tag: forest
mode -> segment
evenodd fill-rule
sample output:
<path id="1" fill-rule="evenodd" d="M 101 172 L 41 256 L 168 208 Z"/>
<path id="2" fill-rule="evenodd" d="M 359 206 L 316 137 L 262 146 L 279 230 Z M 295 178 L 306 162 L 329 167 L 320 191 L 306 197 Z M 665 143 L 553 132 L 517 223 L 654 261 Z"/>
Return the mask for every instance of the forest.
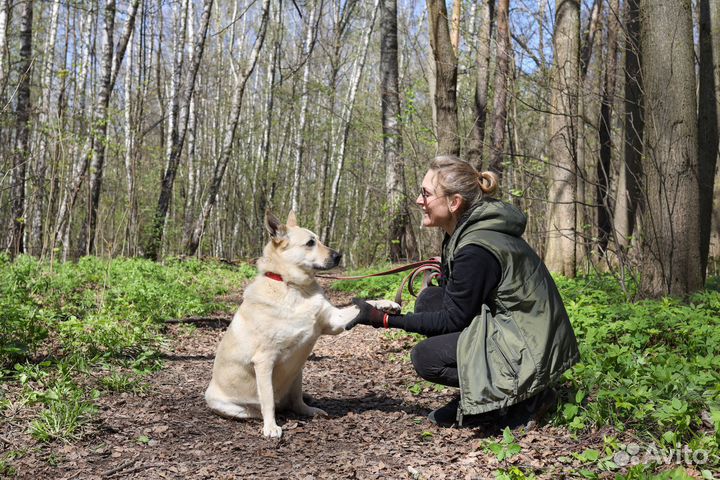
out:
<path id="1" fill-rule="evenodd" d="M 150 477 L 239 478 L 711 478 L 720 460 L 720 365 L 717 354 L 720 311 L 720 187 L 718 172 L 720 61 L 720 2 L 711 0 L 185 0 L 0 0 L 0 441 L 0 476 L 71 478 Z M 536 432 L 496 432 L 485 441 L 465 432 L 442 433 L 421 424 L 428 410 L 448 395 L 447 389 L 414 379 L 408 356 L 417 336 L 359 330 L 320 345 L 307 374 L 308 390 L 332 417 L 320 423 L 288 416 L 289 443 L 254 442 L 256 424 L 230 426 L 206 413 L 201 397 L 214 350 L 268 237 L 262 220 L 269 209 L 282 219 L 291 211 L 325 243 L 343 253 L 343 269 L 365 273 L 440 254 L 441 233 L 423 226 L 416 202 L 428 164 L 439 155 L 453 155 L 500 176 L 499 198 L 520 208 L 529 217 L 524 237 L 554 274 L 580 342 L 582 362 L 565 375 L 561 402 L 546 425 Z M 401 277 L 357 283 L 322 283 L 335 303 L 348 305 L 351 296 L 392 298 Z M 221 452 L 251 460 L 245 466 L 229 465 Z M 347 380 L 331 389 L 325 371 Z"/>
<path id="2" fill-rule="evenodd" d="M 526 238 L 541 253 L 551 270 L 569 276 L 599 270 L 640 277 L 643 295 L 685 294 L 700 289 L 708 270 L 717 271 L 718 213 L 713 214 L 717 149 L 718 2 L 613 0 L 573 1 L 392 2 L 326 1 L 174 2 L 135 0 L 128 2 L 0 2 L 1 198 L 2 246 L 13 256 L 25 252 L 42 258 L 75 259 L 85 255 L 162 257 L 181 254 L 237 259 L 257 257 L 264 238 L 262 216 L 269 206 L 284 216 L 292 208 L 306 226 L 346 254 L 348 266 L 431 256 L 438 247 L 437 235 L 420 229 L 415 197 L 427 164 L 435 155 L 456 154 L 480 168 L 501 172 L 501 197 L 518 205 L 530 215 Z"/>

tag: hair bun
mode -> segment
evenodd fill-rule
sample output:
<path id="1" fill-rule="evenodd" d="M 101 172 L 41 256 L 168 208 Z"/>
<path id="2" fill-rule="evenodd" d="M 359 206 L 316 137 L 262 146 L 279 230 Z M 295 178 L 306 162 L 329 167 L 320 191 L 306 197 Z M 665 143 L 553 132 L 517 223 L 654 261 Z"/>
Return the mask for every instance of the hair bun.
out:
<path id="1" fill-rule="evenodd" d="M 493 172 L 489 171 L 486 171 L 478 173 L 478 180 L 480 187 L 484 194 L 491 195 L 497 191 L 499 182 L 498 176 Z"/>

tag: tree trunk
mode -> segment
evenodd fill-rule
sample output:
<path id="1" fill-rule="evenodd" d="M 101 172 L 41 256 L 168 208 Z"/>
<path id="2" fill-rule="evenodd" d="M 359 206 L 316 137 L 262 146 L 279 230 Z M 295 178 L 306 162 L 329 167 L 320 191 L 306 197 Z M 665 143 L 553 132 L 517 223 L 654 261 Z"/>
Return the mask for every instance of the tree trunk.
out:
<path id="1" fill-rule="evenodd" d="M 26 0 L 22 6 L 20 21 L 21 25 L 20 29 L 19 76 L 15 114 L 16 118 L 16 144 L 13 156 L 12 191 L 12 220 L 10 228 L 12 232 L 10 252 L 13 257 L 24 253 L 25 203 L 26 166 L 30 158 L 29 131 L 29 122 L 31 109 L 30 98 L 30 91 L 32 71 L 32 38 L 33 16 L 33 0 Z"/>
<path id="2" fill-rule="evenodd" d="M 94 253 L 94 239 L 97 222 L 97 213 L 103 173 L 107 138 L 108 109 L 112 88 L 111 82 L 112 76 L 114 41 L 114 28 L 116 5 L 114 0 L 106 0 L 104 15 L 105 28 L 104 33 L 104 44 L 102 54 L 102 69 L 100 79 L 100 84 L 93 128 L 93 153 L 90 165 L 90 203 L 80 239 L 78 255 L 89 255 Z"/>
<path id="3" fill-rule="evenodd" d="M 324 240 L 330 241 L 335 228 L 338 198 L 340 194 L 339 189 L 340 180 L 343 170 L 352 119 L 355 106 L 355 101 L 357 92 L 365 65 L 369 48 L 370 40 L 373 31 L 379 5 L 381 0 L 375 0 L 375 2 L 369 22 L 369 28 L 364 29 L 367 33 L 365 37 L 361 56 L 357 59 L 353 72 L 351 84 L 344 107 L 342 117 L 342 137 L 337 156 L 337 162 L 335 173 L 331 187 L 331 203 L 329 211 L 330 215 L 330 220 L 327 224 L 323 237 Z M 395 35 L 395 59 L 397 60 L 397 38 Z M 385 70 L 381 67 L 383 75 L 383 82 L 385 82 Z M 397 61 L 396 63 L 395 73 L 397 74 Z M 385 63 L 381 60 L 381 63 L 384 67 Z M 383 51 L 381 47 L 381 58 Z M 385 44 L 384 41 L 381 46 Z"/>
<path id="4" fill-rule="evenodd" d="M 427 0 L 430 31 L 430 43 L 435 64 L 436 81 L 434 98 L 437 110 L 437 126 L 436 133 L 438 142 L 437 155 L 460 155 L 460 142 L 458 134 L 458 120 L 456 96 L 457 80 L 457 60 L 450 37 L 447 9 L 444 0 Z"/>
<path id="5" fill-rule="evenodd" d="M 234 90 L 230 115 L 223 137 L 223 142 L 219 157 L 216 161 L 213 176 L 208 193 L 199 217 L 196 222 L 190 239 L 186 247 L 186 254 L 191 256 L 195 254 L 198 248 L 209 217 L 216 202 L 225 171 L 230 158 L 241 111 L 243 97 L 246 84 L 255 67 L 261 49 L 263 45 L 267 28 L 270 0 L 264 0 L 262 14 L 262 22 L 256 38 L 254 47 L 246 67 L 239 75 Z"/>
<path id="6" fill-rule="evenodd" d="M 404 182 L 402 132 L 400 126 L 400 112 L 397 27 L 397 0 L 383 0 L 381 19 L 381 99 L 383 134 L 383 148 L 386 173 L 386 184 L 389 226 L 388 235 L 390 259 L 396 262 L 402 258 L 403 254 L 402 240 L 404 236 L 405 225 L 408 221 L 403 203 L 404 197 L 403 193 Z M 443 18 L 446 27 L 448 22 Z"/>
<path id="7" fill-rule="evenodd" d="M 86 220 L 83 226 L 79 251 L 81 255 L 90 255 L 95 253 L 95 240 L 97 225 L 97 218 L 104 171 L 104 167 L 107 143 L 108 124 L 110 120 L 108 109 L 113 88 L 117 77 L 117 73 L 122 62 L 130 35 L 134 28 L 134 22 L 140 0 L 133 0 L 125 27 L 116 50 L 114 44 L 114 32 L 116 5 L 114 0 L 107 0 L 105 11 L 105 44 L 103 48 L 101 82 L 96 111 L 93 141 L 93 155 L 90 167 L 90 202 Z"/>
<path id="8" fill-rule="evenodd" d="M 191 66 L 182 96 L 181 106 L 179 106 L 179 112 L 172 124 L 177 126 L 170 129 L 167 147 L 167 164 L 161 185 L 161 189 L 158 202 L 145 248 L 145 257 L 157 260 L 160 256 L 163 238 L 175 179 L 188 127 L 189 105 L 194 92 L 197 77 L 203 55 L 207 32 L 214 0 L 204 0 L 203 12 L 201 17 L 200 30 L 195 40 L 194 53 Z M 184 35 L 178 38 L 184 43 Z M 177 58 L 176 62 L 180 63 Z"/>
<path id="9" fill-rule="evenodd" d="M 452 44 L 455 56 L 457 57 L 459 53 L 461 22 L 461 13 L 462 9 L 461 7 L 462 3 L 461 0 L 454 0 L 453 3 L 452 29 L 451 32 L 451 44 Z"/>
<path id="10" fill-rule="evenodd" d="M 701 268 L 704 280 L 706 275 L 711 231 L 715 174 L 718 151 L 718 126 L 719 121 L 716 94 L 719 84 L 720 60 L 720 3 L 716 0 L 699 0 L 699 7 L 700 24 L 699 29 L 699 80 L 698 125 L 699 181 L 700 205 L 699 209 L 700 223 L 700 250 Z"/>
<path id="11" fill-rule="evenodd" d="M 480 24 L 477 39 L 477 56 L 476 65 L 477 69 L 473 111 L 474 119 L 466 153 L 468 161 L 480 172 L 483 168 L 483 157 L 485 130 L 485 125 L 487 113 L 488 95 L 490 76 L 492 25 L 494 20 L 495 0 L 481 0 L 480 5 Z"/>
<path id="12" fill-rule="evenodd" d="M 640 186 L 643 175 L 642 157 L 643 151 L 643 139 L 645 124 L 643 106 L 643 81 L 640 69 L 641 56 L 640 47 L 640 19 L 639 0 L 625 0 L 625 80 L 624 103 L 624 167 L 621 171 L 616 202 L 614 220 L 614 229 L 619 245 L 624 248 L 629 246 L 636 231 L 637 222 L 644 207 Z"/>
<path id="13" fill-rule="evenodd" d="M 553 111 L 550 121 L 550 147 L 552 162 L 550 168 L 551 182 L 549 194 L 550 205 L 547 220 L 547 238 L 545 256 L 545 262 L 550 270 L 569 277 L 575 277 L 577 260 L 576 253 L 576 205 L 577 129 L 576 131 L 579 80 L 580 4 L 578 0 L 556 0 L 556 28 L 553 39 L 555 58 L 552 80 L 552 94 L 551 107 Z"/>
<path id="14" fill-rule="evenodd" d="M 265 211 L 269 204 L 268 173 L 271 154 L 271 144 L 272 124 L 275 98 L 274 98 L 277 68 L 280 57 L 283 36 L 282 13 L 282 0 L 280 0 L 273 15 L 274 24 L 272 52 L 269 61 L 267 75 L 267 92 L 262 140 L 260 146 L 260 154 L 258 159 L 260 163 L 256 190 L 256 225 L 260 234 L 265 235 L 260 230 L 264 230 L 263 221 Z"/>
<path id="15" fill-rule="evenodd" d="M 313 10 L 307 28 L 302 54 L 305 63 L 303 69 L 303 73 L 300 102 L 301 102 L 295 152 L 292 189 L 291 194 L 291 209 L 297 212 L 299 208 L 300 184 L 305 145 L 305 130 L 309 98 L 309 81 L 311 64 L 310 59 L 315 43 L 318 26 L 320 21 L 322 6 L 322 0 L 314 0 Z"/>
<path id="16" fill-rule="evenodd" d="M 10 9 L 10 5 L 9 0 L 0 0 L 0 98 L 4 98 L 5 82 L 8 67 L 6 63 L 7 33 L 8 21 Z"/>
<path id="17" fill-rule="evenodd" d="M 605 68 L 602 90 L 598 137 L 600 149 L 596 172 L 597 179 L 596 194 L 598 235 L 598 250 L 600 255 L 604 256 L 607 250 L 612 229 L 612 207 L 610 197 L 610 193 L 612 166 L 612 132 L 613 104 L 614 100 L 617 70 L 617 54 L 618 46 L 617 37 L 621 27 L 617 18 L 620 14 L 619 7 L 619 0 L 611 0 L 608 16 L 607 37 L 607 62 Z"/>
<path id="18" fill-rule="evenodd" d="M 89 133 L 86 133 L 86 141 L 80 149 L 74 146 L 71 151 L 72 165 L 71 174 L 67 180 L 56 218 L 54 237 L 51 251 L 59 244 L 63 245 L 61 258 L 65 261 L 70 253 L 69 233 L 70 229 L 70 215 L 73 209 L 85 176 L 89 161 L 89 155 L 91 147 L 91 138 Z M 86 91 L 89 78 L 91 52 L 94 50 L 95 41 L 96 21 L 97 17 L 94 8 L 90 8 L 85 16 L 81 30 L 81 37 L 88 40 L 82 44 L 81 53 L 80 68 L 82 76 L 75 94 L 79 99 L 74 115 L 85 118 L 86 114 L 87 96 Z"/>
<path id="19" fill-rule="evenodd" d="M 700 289 L 703 283 L 700 256 L 700 226 L 698 180 L 698 145 L 692 12 L 691 0 L 640 0 L 642 67 L 646 115 L 644 169 L 645 175 L 644 190 L 646 197 L 641 245 L 642 267 L 640 291 L 643 296 L 686 295 Z"/>
<path id="20" fill-rule="evenodd" d="M 503 161 L 505 146 L 505 138 L 507 118 L 507 105 L 511 46 L 510 41 L 509 0 L 499 0 L 497 14 L 497 47 L 493 115 L 494 122 L 492 146 L 489 169 L 501 175 L 503 170 Z"/>
<path id="21" fill-rule="evenodd" d="M 38 122 L 44 132 L 35 130 L 39 136 L 39 141 L 33 175 L 34 193 L 34 206 L 32 210 L 32 229 L 30 251 L 35 256 L 43 255 L 44 237 L 44 222 L 45 204 L 47 195 L 46 182 L 47 158 L 49 154 L 47 144 L 48 134 L 59 126 L 53 126 L 51 122 L 51 100 L 54 94 L 52 84 L 55 47 L 59 13 L 60 1 L 54 0 L 52 9 L 50 23 L 50 29 L 44 47 L 45 57 L 43 61 L 41 86 L 45 90 L 42 96 Z"/>

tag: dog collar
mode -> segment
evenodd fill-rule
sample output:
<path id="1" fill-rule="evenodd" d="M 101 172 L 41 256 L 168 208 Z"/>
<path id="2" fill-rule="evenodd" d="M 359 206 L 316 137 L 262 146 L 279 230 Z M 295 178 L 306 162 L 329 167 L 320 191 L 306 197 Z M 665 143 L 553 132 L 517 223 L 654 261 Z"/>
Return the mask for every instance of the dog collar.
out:
<path id="1" fill-rule="evenodd" d="M 267 272 L 266 271 L 265 276 L 274 280 L 282 282 L 283 280 L 282 276 L 276 273 L 271 272 Z"/>

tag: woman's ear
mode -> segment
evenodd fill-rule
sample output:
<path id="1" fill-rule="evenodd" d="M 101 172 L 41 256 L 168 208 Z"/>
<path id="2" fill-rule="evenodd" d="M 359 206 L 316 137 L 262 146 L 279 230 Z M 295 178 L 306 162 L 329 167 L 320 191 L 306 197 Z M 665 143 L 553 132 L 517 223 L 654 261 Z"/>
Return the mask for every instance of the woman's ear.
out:
<path id="1" fill-rule="evenodd" d="M 462 205 L 463 201 L 462 197 L 458 194 L 455 194 L 449 197 L 448 206 L 450 213 L 454 213 L 458 212 Z"/>

